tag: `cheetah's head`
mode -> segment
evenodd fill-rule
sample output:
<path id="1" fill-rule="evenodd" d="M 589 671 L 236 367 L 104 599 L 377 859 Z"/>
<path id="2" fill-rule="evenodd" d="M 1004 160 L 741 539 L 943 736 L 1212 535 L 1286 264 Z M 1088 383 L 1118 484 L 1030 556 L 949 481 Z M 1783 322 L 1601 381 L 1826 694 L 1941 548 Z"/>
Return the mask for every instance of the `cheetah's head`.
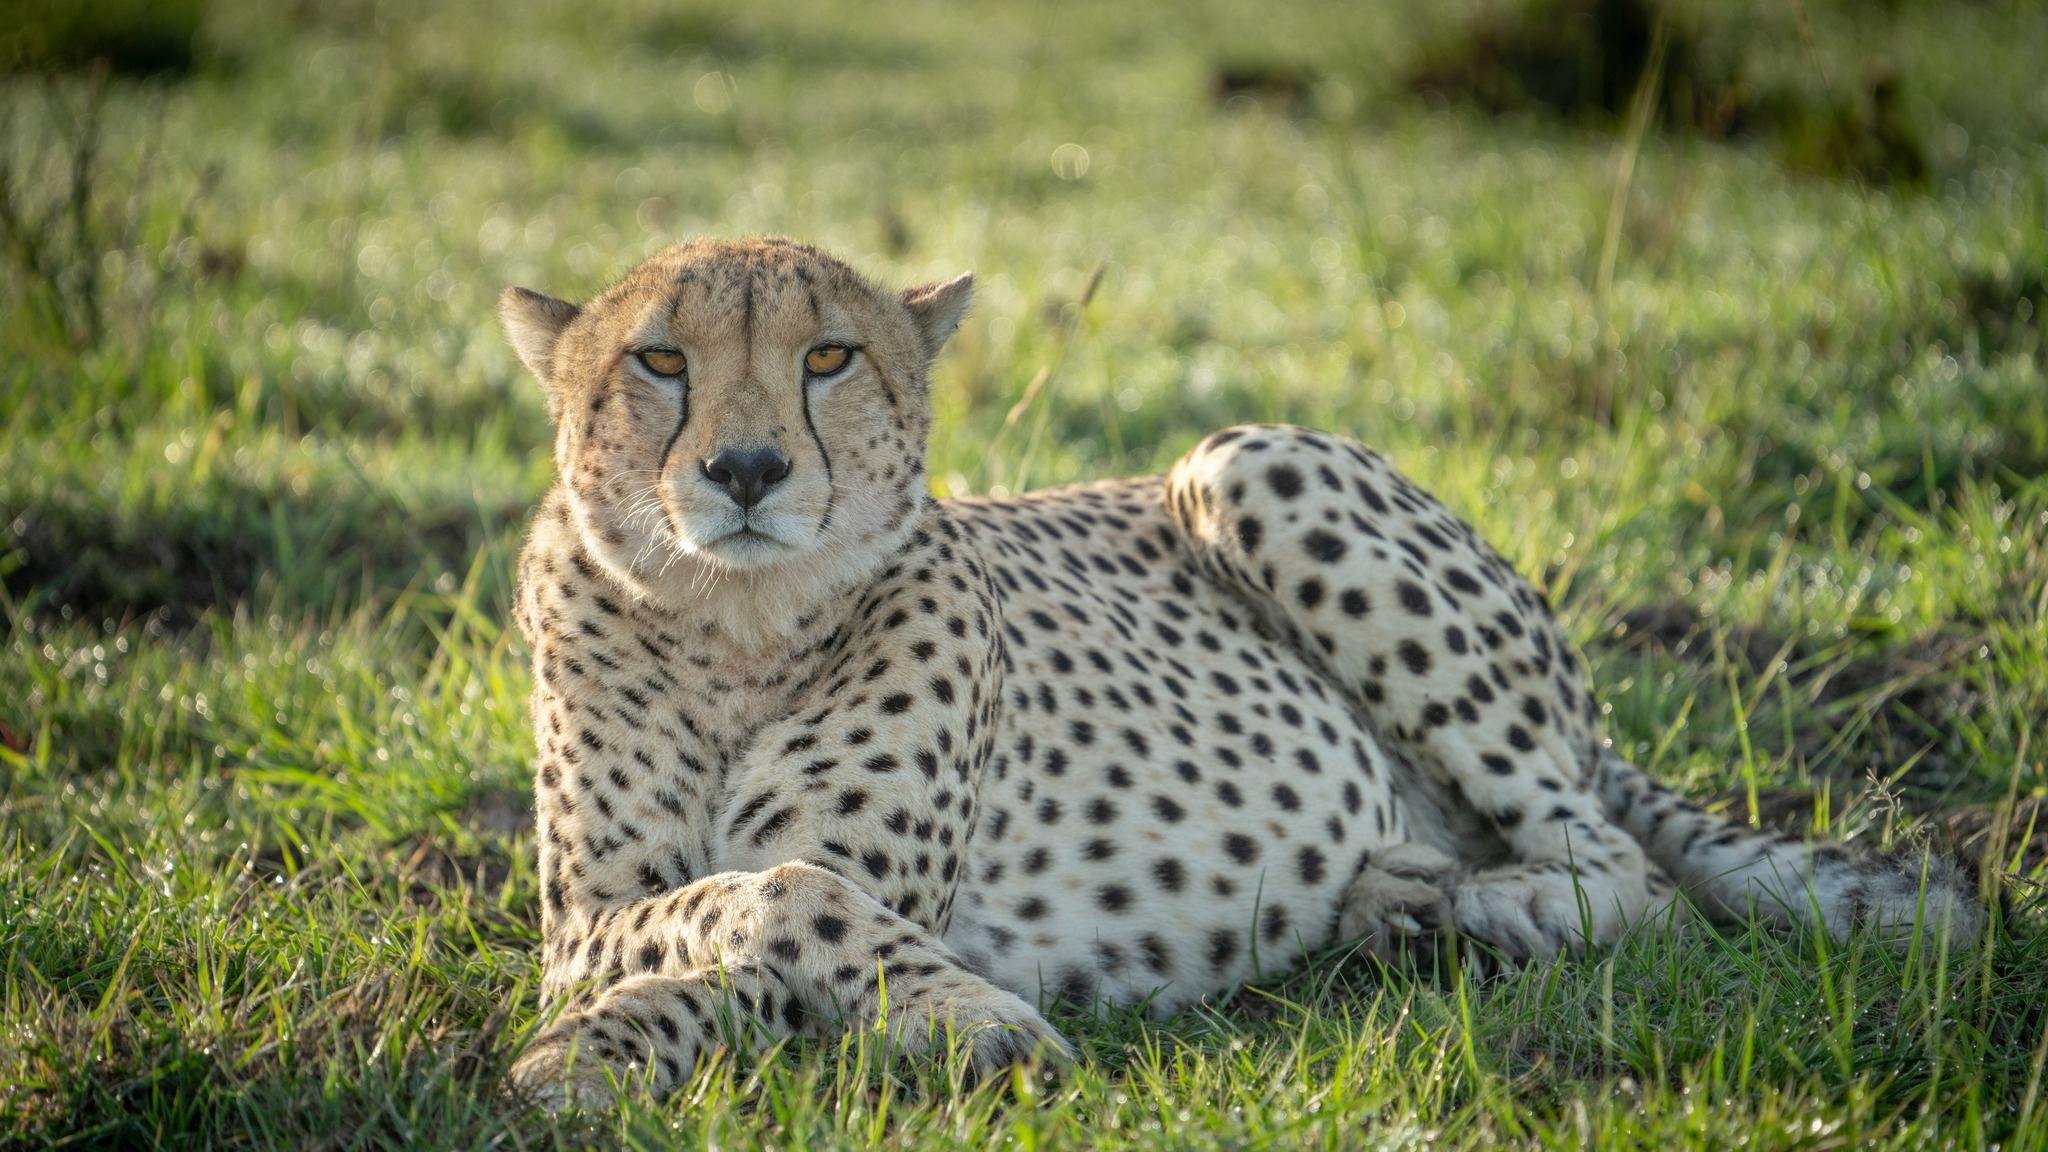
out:
<path id="1" fill-rule="evenodd" d="M 549 413 L 557 426 L 556 465 L 585 547 L 620 579 L 657 602 L 684 609 L 721 584 L 823 590 L 869 573 L 907 532 L 925 495 L 924 451 L 929 425 L 927 368 L 969 304 L 970 276 L 894 294 L 877 288 L 825 253 L 777 237 L 734 241 L 698 240 L 666 248 L 581 307 L 518 287 L 504 292 L 499 310 L 511 344 L 547 391 Z"/>

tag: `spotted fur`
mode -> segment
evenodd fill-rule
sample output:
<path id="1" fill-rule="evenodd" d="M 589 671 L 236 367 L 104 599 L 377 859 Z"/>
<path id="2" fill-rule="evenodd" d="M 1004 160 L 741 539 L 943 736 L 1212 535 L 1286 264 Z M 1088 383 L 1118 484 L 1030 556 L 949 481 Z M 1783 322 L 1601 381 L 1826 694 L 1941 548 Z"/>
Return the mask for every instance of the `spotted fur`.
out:
<path id="1" fill-rule="evenodd" d="M 555 1102 L 603 1098 L 611 1079 L 638 1076 L 657 1091 L 681 1081 L 707 1048 L 881 1024 L 914 1049 L 954 1027 L 982 1069 L 1066 1046 L 1037 1010 L 1049 1001 L 1178 1009 L 1342 938 L 1389 957 L 1452 932 L 1511 962 L 1601 943 L 1671 905 L 1675 882 L 1711 915 L 1819 922 L 1840 935 L 1858 923 L 1940 922 L 1962 939 L 1981 918 L 1963 877 L 1739 829 L 1682 802 L 1603 747 L 1585 668 L 1536 591 L 1465 525 L 1376 454 L 1346 438 L 1288 427 L 1231 428 L 1208 437 L 1162 478 L 1118 480 L 1000 500 L 934 501 L 926 494 L 927 368 L 968 303 L 967 278 L 893 295 L 812 248 L 772 239 L 672 247 L 582 308 L 515 288 L 502 303 L 513 346 L 548 389 L 560 479 L 537 512 L 521 563 L 517 617 L 533 651 L 545 999 L 562 1014 L 516 1066 L 514 1080 Z M 725 451 L 779 462 L 758 502 L 742 503 L 714 464 Z M 805 374 L 806 354 L 822 345 L 852 348 L 848 368 L 828 379 Z M 648 347 L 684 354 L 688 372 L 668 379 L 634 361 Z"/>

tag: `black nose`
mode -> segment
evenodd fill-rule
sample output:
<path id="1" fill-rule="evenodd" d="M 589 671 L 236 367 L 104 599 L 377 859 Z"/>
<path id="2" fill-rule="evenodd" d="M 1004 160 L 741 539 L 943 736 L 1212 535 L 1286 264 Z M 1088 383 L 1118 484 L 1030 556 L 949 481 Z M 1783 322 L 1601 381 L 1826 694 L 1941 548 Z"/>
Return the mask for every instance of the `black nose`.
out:
<path id="1" fill-rule="evenodd" d="M 713 482 L 724 487 L 735 502 L 743 509 L 749 509 L 759 502 L 769 489 L 790 475 L 791 466 L 788 457 L 774 447 L 749 449 L 723 449 L 702 464 L 704 475 Z"/>

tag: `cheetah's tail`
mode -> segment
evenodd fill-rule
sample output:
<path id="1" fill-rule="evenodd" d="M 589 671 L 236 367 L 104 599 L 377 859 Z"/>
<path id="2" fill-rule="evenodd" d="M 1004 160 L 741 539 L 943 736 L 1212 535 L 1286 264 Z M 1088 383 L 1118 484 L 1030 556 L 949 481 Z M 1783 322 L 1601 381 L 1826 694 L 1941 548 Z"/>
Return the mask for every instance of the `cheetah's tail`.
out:
<path id="1" fill-rule="evenodd" d="M 1783 927 L 1817 924 L 1839 941 L 1855 928 L 1868 926 L 1896 940 L 1910 940 L 1917 928 L 1932 942 L 1945 938 L 1952 947 L 1964 947 L 1978 939 L 1987 920 L 1986 905 L 1972 876 L 1952 857 L 1924 848 L 1904 848 L 1878 855 L 1859 853 L 1840 843 L 1816 843 L 1747 827 L 1712 814 L 1653 780 L 1611 748 L 1602 751 L 1595 782 L 1601 802 L 1612 819 L 1641 843 L 1653 862 L 1668 872 L 1698 909 L 1716 920 L 1740 921 L 1753 913 L 1761 921 Z"/>

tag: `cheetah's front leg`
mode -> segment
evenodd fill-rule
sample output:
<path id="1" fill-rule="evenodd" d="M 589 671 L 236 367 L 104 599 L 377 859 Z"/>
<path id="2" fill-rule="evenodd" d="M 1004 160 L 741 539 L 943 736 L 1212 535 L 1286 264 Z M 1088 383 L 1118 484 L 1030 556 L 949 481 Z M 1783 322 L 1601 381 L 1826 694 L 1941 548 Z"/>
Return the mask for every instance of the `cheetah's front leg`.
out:
<path id="1" fill-rule="evenodd" d="M 755 873 L 725 873 L 609 911 L 582 927 L 587 941 L 548 982 L 578 989 L 562 1017 L 538 1038 L 512 1070 L 512 1082 L 548 1104 L 593 1103 L 611 1099 L 613 1084 L 644 1083 L 658 1094 L 681 1082 L 704 1055 L 722 1045 L 748 1050 L 828 1026 L 880 1027 L 907 1053 L 942 1044 L 951 1028 L 977 1074 L 1014 1063 L 1038 1048 L 1064 1055 L 1066 1044 L 1028 1004 L 970 972 L 927 929 L 904 919 L 843 878 L 813 865 L 793 862 Z"/>
<path id="2" fill-rule="evenodd" d="M 653 970 L 627 977 L 608 987 L 584 1007 L 570 1009 L 532 1043 L 511 1071 L 512 1084 L 546 1106 L 593 1105 L 608 1100 L 617 1088 L 639 1083 L 659 1093 L 679 1083 L 705 1054 L 722 1046 L 750 1052 L 799 1031 L 804 1022 L 802 1004 L 777 970 L 757 960 L 745 960 L 671 976 Z"/>
<path id="3" fill-rule="evenodd" d="M 626 904 L 566 904 L 549 921 L 547 988 L 559 992 L 582 988 L 567 1014 L 517 1069 L 522 1083 L 564 1085 L 558 1099 L 588 1093 L 604 1075 L 637 1070 L 662 1090 L 680 1079 L 709 1045 L 737 1040 L 754 1043 L 840 1022 L 853 1027 L 882 1026 L 911 1052 L 925 1047 L 947 1024 L 967 1033 L 970 1060 L 981 1069 L 1009 1062 L 1038 1047 L 1064 1054 L 1067 1046 L 1028 1004 L 971 972 L 941 943 L 976 814 L 1002 680 L 1002 651 L 992 589 L 977 557 L 940 510 L 932 508 L 891 569 L 852 609 L 852 624 L 815 682 L 795 691 L 784 715 L 753 732 L 748 750 L 729 767 L 707 847 L 714 876 Z M 601 788 L 613 757 L 631 752 L 600 739 L 575 742 L 564 786 Z M 738 1010 L 749 1026 L 717 1033 L 709 1027 L 711 1003 Z M 601 793 L 568 797 L 572 812 L 603 811 Z M 577 1050 L 598 1053 L 595 1072 L 574 1073 L 568 1058 Z"/>

